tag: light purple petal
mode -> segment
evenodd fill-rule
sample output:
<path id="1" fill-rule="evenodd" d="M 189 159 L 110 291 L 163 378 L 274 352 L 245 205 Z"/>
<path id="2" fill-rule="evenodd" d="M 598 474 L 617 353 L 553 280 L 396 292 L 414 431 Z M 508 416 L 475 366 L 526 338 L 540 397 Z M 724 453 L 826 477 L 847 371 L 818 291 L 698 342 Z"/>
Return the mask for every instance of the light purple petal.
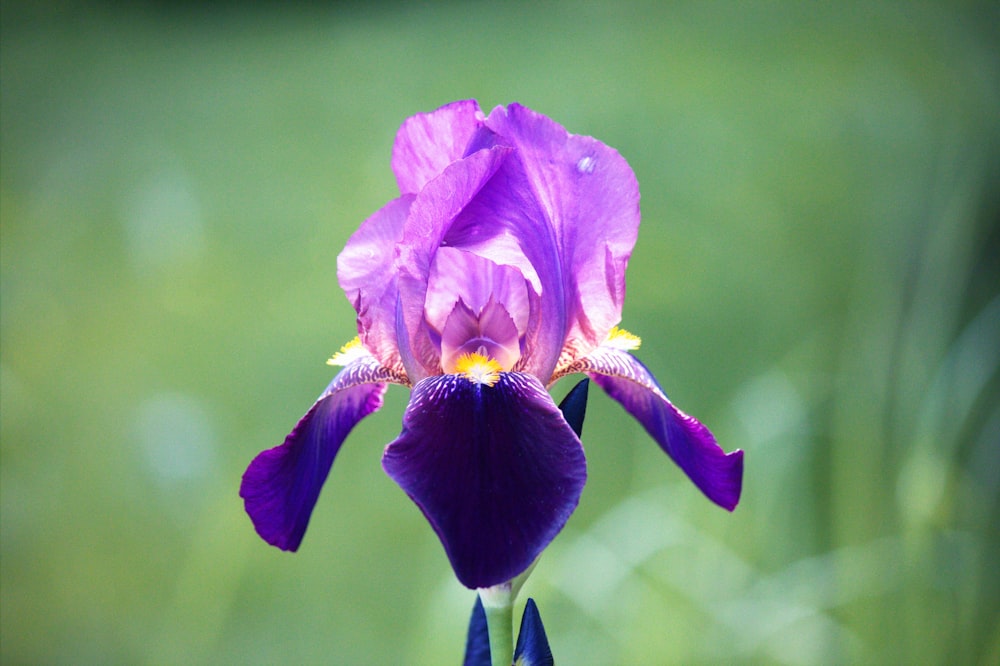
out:
<path id="1" fill-rule="evenodd" d="M 413 198 L 408 195 L 391 201 L 365 221 L 351 237 L 337 259 L 338 281 L 357 313 L 359 335 L 362 343 L 384 366 L 397 368 L 402 366 L 395 324 L 398 288 L 394 263 L 396 245 L 401 239 Z"/>
<path id="2" fill-rule="evenodd" d="M 260 536 L 267 542 L 284 550 L 298 550 L 320 491 L 342 443 L 356 423 L 381 407 L 387 383 L 399 380 L 392 373 L 374 363 L 373 359 L 365 358 L 346 367 L 339 373 L 312 407 L 298 423 L 282 444 L 259 454 L 251 463 L 243 476 L 240 491 L 245 503 L 245 508 Z"/>
<path id="3" fill-rule="evenodd" d="M 399 274 L 399 323 L 406 331 L 397 331 L 398 339 L 408 339 L 412 361 L 407 362 L 407 354 L 402 355 L 407 373 L 414 382 L 441 372 L 439 349 L 431 338 L 425 319 L 424 307 L 432 264 L 451 222 L 499 168 L 510 152 L 509 148 L 500 146 L 481 150 L 448 166 L 438 177 L 428 182 L 414 200 L 404 227 L 402 241 L 398 247 L 395 266 Z"/>
<path id="4" fill-rule="evenodd" d="M 383 467 L 423 511 L 441 540 L 459 581 L 470 588 L 486 587 L 508 581 L 528 567 L 562 528 L 577 504 L 587 475 L 583 447 L 548 394 L 534 377 L 519 373 L 502 373 L 499 382 L 491 387 L 453 375 L 430 377 L 415 386 L 403 420 L 403 432 L 384 452 Z"/>
<path id="5" fill-rule="evenodd" d="M 631 168 L 617 151 L 590 137 L 570 134 L 556 122 L 523 106 L 513 104 L 493 109 L 485 124 L 514 147 L 517 162 L 523 170 L 534 199 L 538 201 L 553 231 L 560 252 L 567 313 L 566 347 L 580 353 L 591 350 L 603 341 L 612 327 L 619 323 L 625 290 L 625 269 L 636 239 L 640 219 L 638 183 Z M 514 160 L 509 160 L 504 170 L 513 169 Z"/>
<path id="6" fill-rule="evenodd" d="M 550 377 L 558 359 L 567 330 L 567 283 L 557 237 L 544 211 L 540 208 L 516 153 L 512 153 L 496 173 L 459 214 L 443 239 L 445 244 L 485 258 L 498 265 L 512 267 L 521 273 L 530 287 L 528 297 L 529 310 L 524 345 L 524 355 L 518 368 L 545 381 Z"/>
<path id="7" fill-rule="evenodd" d="M 398 131 L 393 149 L 392 165 L 401 193 L 417 193 L 431 180 L 440 174 L 450 164 L 464 157 L 468 146 L 482 124 L 484 117 L 475 99 L 451 103 L 432 112 L 418 114 L 407 119 Z"/>
<path id="8" fill-rule="evenodd" d="M 493 358 L 503 368 L 508 370 L 514 367 L 520 356 L 518 331 L 513 321 L 502 305 L 491 298 L 478 315 L 462 301 L 456 303 L 441 335 L 441 357 L 442 365 L 446 372 L 453 373 L 462 355 L 477 353 Z"/>
<path id="9" fill-rule="evenodd" d="M 731 512 L 738 504 L 741 492 L 743 469 L 743 450 L 737 450 L 726 455 L 706 426 L 673 406 L 646 367 L 629 354 L 620 350 L 603 347 L 573 365 L 568 372 L 586 372 L 613 398 L 638 420 L 663 449 L 709 499 Z"/>
<path id="10" fill-rule="evenodd" d="M 457 302 L 461 300 L 471 309 L 478 312 L 492 299 L 501 304 L 514 321 L 520 333 L 526 331 L 530 309 L 529 305 L 528 284 L 520 271 L 508 265 L 499 265 L 478 255 L 454 247 L 446 246 L 437 249 L 430 274 L 425 310 L 427 321 L 440 331 Z"/>

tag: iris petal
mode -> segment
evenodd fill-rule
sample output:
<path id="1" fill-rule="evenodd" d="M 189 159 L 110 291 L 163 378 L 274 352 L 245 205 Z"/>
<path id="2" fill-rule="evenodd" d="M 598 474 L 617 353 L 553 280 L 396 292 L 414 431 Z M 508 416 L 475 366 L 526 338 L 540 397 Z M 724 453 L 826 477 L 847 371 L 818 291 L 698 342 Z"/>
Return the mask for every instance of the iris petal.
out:
<path id="1" fill-rule="evenodd" d="M 556 365 L 566 332 L 566 302 L 562 260 L 559 253 L 558 240 L 544 212 L 538 205 L 517 154 L 510 154 L 500 168 L 455 218 L 443 240 L 448 245 L 482 257 L 498 265 L 511 267 L 521 274 L 529 287 L 528 303 L 529 307 L 528 322 L 525 328 L 524 357 L 520 369 L 547 381 Z"/>
<path id="2" fill-rule="evenodd" d="M 467 147 L 482 126 L 483 116 L 476 100 L 464 100 L 451 103 L 431 112 L 414 115 L 404 122 L 397 134 L 393 149 L 392 166 L 402 193 L 415 193 L 420 191 L 428 181 L 440 174 L 447 166 L 465 156 Z"/>
<path id="3" fill-rule="evenodd" d="M 638 420 L 663 449 L 709 499 L 731 512 L 738 504 L 741 492 L 743 469 L 743 450 L 737 450 L 727 454 L 718 445 L 712 433 L 696 419 L 682 412 L 671 403 L 647 368 L 624 350 L 601 347 L 569 368 L 568 372 L 586 372 L 613 398 Z"/>
<path id="4" fill-rule="evenodd" d="M 543 386 L 531 375 L 507 372 L 494 386 L 485 386 L 455 375 L 433 376 L 416 384 L 403 419 L 403 433 L 385 449 L 383 468 L 419 506 L 439 536 L 459 581 L 470 588 L 482 588 L 509 581 L 529 566 L 565 524 L 577 504 L 586 478 L 586 464 L 582 445 Z"/>
<path id="5" fill-rule="evenodd" d="M 478 255 L 452 247 L 445 246 L 437 249 L 428 279 L 427 293 L 424 308 L 427 322 L 440 331 L 455 305 L 460 300 L 477 313 L 483 309 L 491 299 L 502 305 L 514 322 L 521 335 L 526 330 L 529 311 L 528 286 L 524 277 L 517 269 L 510 266 L 501 266 Z"/>
<path id="6" fill-rule="evenodd" d="M 399 381 L 390 373 L 378 367 L 370 356 L 344 368 L 286 438 L 283 444 L 260 453 L 250 464 L 243 476 L 240 491 L 245 503 L 245 508 L 260 536 L 267 542 L 284 550 L 296 551 L 299 547 L 321 489 L 341 445 L 352 428 L 363 418 L 381 408 L 387 385 L 384 381 Z"/>
<path id="7" fill-rule="evenodd" d="M 631 168 L 618 152 L 592 137 L 570 134 L 559 124 L 543 115 L 517 104 L 493 109 L 484 124 L 503 137 L 515 150 L 516 160 L 510 160 L 495 180 L 516 170 L 520 172 L 510 182 L 522 179 L 531 187 L 529 200 L 543 212 L 560 253 L 561 275 L 552 276 L 563 280 L 567 321 L 563 347 L 578 356 L 596 347 L 620 320 L 625 291 L 625 269 L 637 237 L 640 218 L 638 182 Z M 546 242 L 547 237 L 535 235 L 528 242 Z M 533 261 L 534 266 L 541 271 L 545 266 Z M 521 206 L 520 200 L 512 200 L 512 205 Z"/>
<path id="8" fill-rule="evenodd" d="M 397 279 L 393 264 L 396 243 L 400 240 L 413 198 L 408 195 L 391 201 L 365 221 L 351 237 L 337 259 L 337 274 L 340 285 L 357 313 L 358 329 L 363 343 L 384 366 L 401 367 L 402 361 L 395 323 L 395 313 L 398 295 Z"/>
<path id="9" fill-rule="evenodd" d="M 414 200 L 403 228 L 402 240 L 396 247 L 395 268 L 398 272 L 399 297 L 397 301 L 399 310 L 396 321 L 397 334 L 401 348 L 403 339 L 408 341 L 409 351 L 402 354 L 407 373 L 415 381 L 441 372 L 439 351 L 429 335 L 424 311 L 431 268 L 447 228 L 446 222 L 452 220 L 497 170 L 506 158 L 510 150 L 504 146 L 480 151 L 448 166 L 440 175 L 427 183 Z"/>

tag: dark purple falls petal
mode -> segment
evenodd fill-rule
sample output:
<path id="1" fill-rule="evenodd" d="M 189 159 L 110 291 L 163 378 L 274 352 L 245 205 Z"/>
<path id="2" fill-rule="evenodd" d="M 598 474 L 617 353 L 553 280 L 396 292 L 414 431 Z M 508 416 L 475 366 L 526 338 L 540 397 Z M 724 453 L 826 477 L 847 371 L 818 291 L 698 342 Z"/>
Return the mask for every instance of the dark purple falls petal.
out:
<path id="1" fill-rule="evenodd" d="M 525 570 L 560 531 L 576 507 L 586 479 L 586 464 L 582 445 L 543 386 L 531 375 L 508 372 L 492 387 L 473 382 L 455 374 L 430 377 L 416 384 L 403 419 L 403 433 L 385 449 L 383 468 L 419 506 L 439 536 L 459 581 L 469 588 L 481 588 L 507 582 Z"/>
<path id="2" fill-rule="evenodd" d="M 345 373 L 341 373 L 297 424 L 281 445 L 264 451 L 253 460 L 244 474 L 240 490 L 246 509 L 259 535 L 268 543 L 284 550 L 297 551 L 305 532 L 312 511 L 341 444 L 358 421 L 380 408 L 387 385 L 383 383 L 359 384 L 337 390 Z"/>
<path id="3" fill-rule="evenodd" d="M 588 372 L 593 380 L 642 424 L 650 435 L 710 500 L 732 512 L 738 503 L 741 495 L 743 469 L 743 450 L 737 450 L 727 454 L 717 443 L 710 430 L 696 419 L 682 412 L 671 403 L 647 368 L 630 354 L 615 349 L 599 349 L 578 363 L 574 371 Z"/>

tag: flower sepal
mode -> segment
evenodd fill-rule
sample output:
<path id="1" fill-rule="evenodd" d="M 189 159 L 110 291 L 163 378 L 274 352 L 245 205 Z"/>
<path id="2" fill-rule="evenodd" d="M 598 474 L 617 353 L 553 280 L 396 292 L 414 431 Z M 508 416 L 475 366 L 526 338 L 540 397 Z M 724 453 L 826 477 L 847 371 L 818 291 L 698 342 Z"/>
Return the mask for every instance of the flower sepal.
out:
<path id="1" fill-rule="evenodd" d="M 529 598 L 522 619 L 516 647 L 511 658 L 513 618 L 513 603 L 521 588 L 536 566 L 538 557 L 526 569 L 509 581 L 477 590 L 477 597 L 470 620 L 463 666 L 506 666 L 512 662 L 518 666 L 534 666 L 551 665 L 553 661 L 539 613 L 533 600 Z M 589 380 L 585 378 L 577 383 L 567 394 L 559 404 L 559 410 L 577 437 L 581 437 L 588 397 Z"/>

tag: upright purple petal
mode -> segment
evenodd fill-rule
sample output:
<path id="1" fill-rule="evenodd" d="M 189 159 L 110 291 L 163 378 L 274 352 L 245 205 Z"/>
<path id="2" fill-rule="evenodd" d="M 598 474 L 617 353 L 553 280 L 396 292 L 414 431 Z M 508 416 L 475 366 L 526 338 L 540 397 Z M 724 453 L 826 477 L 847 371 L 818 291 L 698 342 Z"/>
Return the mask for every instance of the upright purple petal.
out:
<path id="1" fill-rule="evenodd" d="M 395 323 L 395 314 L 398 295 L 398 287 L 394 263 L 397 243 L 401 240 L 413 197 L 409 195 L 391 201 L 365 221 L 351 237 L 337 259 L 337 272 L 340 285 L 357 313 L 359 336 L 365 347 L 386 367 L 399 368 L 402 364 Z"/>
<path id="2" fill-rule="evenodd" d="M 567 330 L 567 301 L 564 269 L 557 236 L 544 211 L 535 199 L 530 183 L 516 153 L 511 153 L 498 170 L 454 220 L 443 240 L 446 245 L 480 256 L 500 266 L 510 266 L 520 272 L 529 286 L 528 303 L 529 309 L 524 346 L 524 354 L 519 369 L 547 381 L 556 365 Z"/>
<path id="3" fill-rule="evenodd" d="M 547 392 L 534 377 L 519 373 L 502 373 L 494 386 L 475 383 L 457 375 L 435 376 L 416 384 L 403 419 L 403 432 L 384 450 L 383 468 L 419 506 L 439 536 L 459 580 L 469 588 L 487 587 L 508 581 L 526 569 L 564 526 L 579 500 L 586 477 L 586 465 L 582 445 Z"/>
<path id="4" fill-rule="evenodd" d="M 243 476 L 240 493 L 257 532 L 267 542 L 284 550 L 296 551 L 299 547 L 321 489 L 342 443 L 356 423 L 381 408 L 388 381 L 399 381 L 392 373 L 377 366 L 369 356 L 344 368 L 286 438 L 283 444 L 260 453 L 251 463 Z"/>
<path id="5" fill-rule="evenodd" d="M 424 308 L 427 320 L 440 331 L 459 299 L 476 312 L 482 310 L 491 299 L 503 305 L 521 333 L 526 330 L 530 311 L 529 300 L 529 287 L 523 274 L 513 266 L 499 265 L 478 255 L 450 246 L 439 247 L 436 252 L 428 280 L 428 290 Z"/>
<path id="6" fill-rule="evenodd" d="M 417 193 L 432 179 L 439 175 L 448 165 L 462 158 L 466 153 L 466 149 L 482 124 L 484 117 L 475 99 L 453 102 L 432 112 L 417 114 L 407 119 L 398 131 L 393 149 L 392 165 L 401 193 Z"/>
<path id="7" fill-rule="evenodd" d="M 743 450 L 737 450 L 727 454 L 718 445 L 712 433 L 696 419 L 677 409 L 668 399 L 648 369 L 630 354 L 617 349 L 603 347 L 573 365 L 569 372 L 586 372 L 613 398 L 638 420 L 663 449 L 709 499 L 731 512 L 738 504 L 741 492 L 743 468 Z"/>
<path id="8" fill-rule="evenodd" d="M 395 267 L 398 273 L 400 319 L 397 325 L 397 337 L 409 341 L 412 361 L 407 364 L 406 371 L 414 382 L 441 372 L 439 350 L 430 336 L 424 310 L 432 264 L 451 222 L 499 168 L 510 152 L 509 148 L 500 146 L 479 151 L 448 166 L 439 176 L 428 182 L 414 200 L 404 227 L 402 241 L 398 246 Z M 398 330 L 400 324 L 406 331 Z"/>
<path id="9" fill-rule="evenodd" d="M 545 116 L 517 104 L 495 108 L 486 120 L 486 126 L 499 134 L 512 145 L 532 194 L 531 200 L 538 202 L 553 230 L 559 247 L 566 300 L 564 306 L 569 314 L 565 344 L 577 354 L 594 349 L 620 320 L 625 290 L 625 269 L 636 239 L 640 220 L 638 183 L 631 168 L 618 152 L 592 137 L 569 134 L 563 127 Z"/>

